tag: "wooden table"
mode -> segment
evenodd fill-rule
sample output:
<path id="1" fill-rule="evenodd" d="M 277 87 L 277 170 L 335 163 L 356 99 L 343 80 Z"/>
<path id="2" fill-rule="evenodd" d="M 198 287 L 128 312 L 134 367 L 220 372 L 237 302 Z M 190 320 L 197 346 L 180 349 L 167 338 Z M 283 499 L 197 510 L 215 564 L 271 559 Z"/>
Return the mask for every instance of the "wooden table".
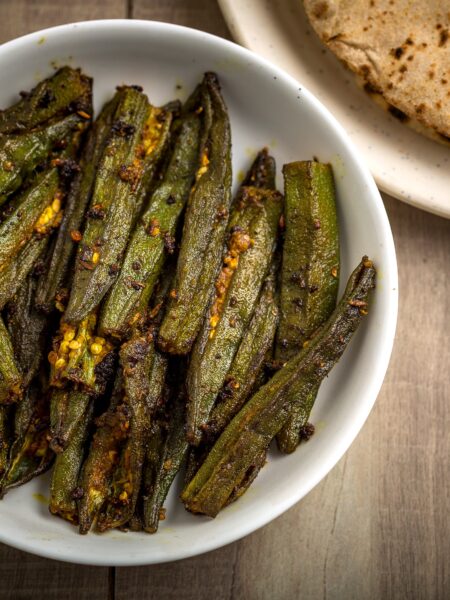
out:
<path id="1" fill-rule="evenodd" d="M 0 545 L 0 599 L 5 600 L 138 599 L 215 600 L 230 599 L 285 600 L 327 598 L 338 600 L 395 599 L 434 600 L 450 598 L 450 339 L 450 222 L 384 197 L 396 244 L 400 274 L 400 308 L 396 342 L 388 373 L 375 408 L 361 433 L 341 462 L 306 498 L 274 522 L 237 543 L 199 557 L 160 566 L 116 569 L 85 567 L 46 560 Z M 65 3 L 54 0 L 1 0 L 0 5 L 0 42 L 35 30 L 72 21 L 101 18 L 135 18 L 161 20 L 196 27 L 224 37 L 231 37 L 214 0 L 71 0 Z"/>

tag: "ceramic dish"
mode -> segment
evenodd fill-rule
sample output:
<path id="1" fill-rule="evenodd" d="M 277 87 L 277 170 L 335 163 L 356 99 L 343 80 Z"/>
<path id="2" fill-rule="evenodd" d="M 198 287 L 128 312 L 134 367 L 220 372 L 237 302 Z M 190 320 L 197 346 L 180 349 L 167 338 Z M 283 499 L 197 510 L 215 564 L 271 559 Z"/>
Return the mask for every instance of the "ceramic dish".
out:
<path id="1" fill-rule="evenodd" d="M 280 168 L 284 162 L 314 157 L 333 163 L 337 187 L 342 245 L 342 283 L 365 252 L 374 260 L 380 273 L 373 309 L 342 360 L 321 389 L 312 418 L 318 433 L 292 455 L 283 457 L 274 452 L 249 492 L 240 500 L 226 509 L 214 520 L 196 517 L 186 512 L 178 499 L 181 481 L 175 483 L 166 505 L 168 515 L 156 535 L 115 531 L 102 535 L 80 536 L 71 525 L 49 514 L 45 499 L 48 495 L 48 474 L 10 492 L 0 504 L 0 540 L 24 550 L 60 560 L 101 565 L 135 565 L 170 561 L 202 553 L 224 545 L 244 536 L 272 520 L 299 500 L 327 474 L 351 444 L 370 412 L 383 380 L 390 356 L 397 316 L 397 274 L 395 252 L 389 223 L 375 183 L 343 129 L 323 106 L 299 83 L 261 58 L 237 45 L 198 31 L 155 22 L 115 20 L 73 24 L 38 32 L 8 43 L 0 48 L 1 107 L 11 103 L 19 90 L 27 89 L 52 71 L 52 67 L 67 63 L 81 67 L 94 78 L 94 95 L 97 108 L 111 95 L 116 85 L 123 83 L 143 85 L 153 103 L 163 103 L 177 95 L 184 98 L 207 69 L 219 74 L 232 121 L 234 181 L 248 165 L 256 150 L 269 144 Z"/>
<path id="2" fill-rule="evenodd" d="M 450 218 L 450 147 L 430 140 L 407 127 L 376 105 L 363 90 L 356 85 L 353 74 L 345 68 L 335 56 L 325 48 L 312 29 L 303 10 L 302 0 L 280 0 L 276 3 L 262 0 L 218 0 L 235 40 L 274 63 L 304 84 L 327 107 L 343 126 L 367 163 L 380 189 L 403 201 L 446 218 Z"/>

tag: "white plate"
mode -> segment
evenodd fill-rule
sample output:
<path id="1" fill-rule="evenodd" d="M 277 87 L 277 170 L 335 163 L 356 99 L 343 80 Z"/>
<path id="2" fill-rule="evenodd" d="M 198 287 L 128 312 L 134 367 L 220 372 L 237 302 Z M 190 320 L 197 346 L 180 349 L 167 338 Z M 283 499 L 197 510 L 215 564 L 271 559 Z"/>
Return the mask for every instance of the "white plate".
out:
<path id="1" fill-rule="evenodd" d="M 0 504 L 0 540 L 22 549 L 56 559 L 101 565 L 135 565 L 175 560 L 208 551 L 231 542 L 264 525 L 294 504 L 322 479 L 348 448 L 367 418 L 380 388 L 390 357 L 397 315 L 397 273 L 394 247 L 388 220 L 374 181 L 342 128 L 321 104 L 292 78 L 242 47 L 204 33 L 165 24 L 130 20 L 117 20 L 73 24 L 35 33 L 0 47 L 0 71 L 2 80 L 0 107 L 14 100 L 14 91 L 29 89 L 37 80 L 51 72 L 51 64 L 70 64 L 80 66 L 93 77 L 96 107 L 106 100 L 119 83 L 142 84 L 154 103 L 163 103 L 174 97 L 181 85 L 184 98 L 207 70 L 215 70 L 219 75 L 232 121 L 234 180 L 239 171 L 246 169 L 255 151 L 266 144 L 270 145 L 280 167 L 283 162 L 315 156 L 333 163 L 337 185 L 342 245 L 342 284 L 365 252 L 376 261 L 379 271 L 379 281 L 372 310 L 341 362 L 321 389 L 312 420 L 318 425 L 316 435 L 291 456 L 283 457 L 274 453 L 248 493 L 213 520 L 193 516 L 185 512 L 178 499 L 181 482 L 176 483 L 167 502 L 168 517 L 156 535 L 114 532 L 103 535 L 79 536 L 71 525 L 49 514 L 43 498 L 48 496 L 48 475 L 10 492 Z"/>
<path id="2" fill-rule="evenodd" d="M 313 93 L 325 105 L 344 127 L 367 163 L 380 189 L 412 205 L 445 217 L 450 218 L 450 148 L 430 140 L 411 130 L 377 106 L 356 84 L 353 76 L 330 51 L 326 50 L 310 26 L 303 9 L 302 0 L 279 0 L 275 2 L 264 0 L 219 0 L 224 16 L 233 35 L 237 41 L 285 70 Z"/>

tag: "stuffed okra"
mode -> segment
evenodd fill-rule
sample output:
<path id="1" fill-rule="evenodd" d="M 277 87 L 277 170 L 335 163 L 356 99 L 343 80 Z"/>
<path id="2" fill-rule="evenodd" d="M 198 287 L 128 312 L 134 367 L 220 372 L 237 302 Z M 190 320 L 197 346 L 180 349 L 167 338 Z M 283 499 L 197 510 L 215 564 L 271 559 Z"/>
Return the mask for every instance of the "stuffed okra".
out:
<path id="1" fill-rule="evenodd" d="M 256 306 L 261 287 L 269 269 L 276 244 L 280 216 L 282 211 L 282 196 L 275 190 L 244 185 L 240 190 L 229 222 L 227 248 L 223 261 L 223 265 L 215 284 L 215 289 L 210 308 L 192 353 L 186 384 L 188 400 L 187 423 L 187 438 L 191 444 L 198 445 L 206 428 L 212 408 L 223 385 L 242 338 L 249 324 Z"/>
<path id="2" fill-rule="evenodd" d="M 284 165 L 283 170 L 285 185 L 285 231 L 282 260 L 280 322 L 278 331 L 275 357 L 281 364 L 296 354 L 330 315 L 335 308 L 339 282 L 339 239 L 333 176 L 331 166 L 313 161 L 301 161 Z M 293 452 L 299 444 L 303 429 L 306 425 L 319 387 L 311 392 L 308 402 L 294 408 L 290 417 L 277 437 L 279 449 L 287 453 Z"/>
<path id="3" fill-rule="evenodd" d="M 201 513 L 214 517 L 228 501 L 232 493 L 246 479 L 249 469 L 253 468 L 261 454 L 265 450 L 284 424 L 295 404 L 304 402 L 317 383 L 325 378 L 341 356 L 363 317 L 368 312 L 369 294 L 375 283 L 375 270 L 371 261 L 365 257 L 351 275 L 344 296 L 329 319 L 308 345 L 284 365 L 246 404 L 226 428 L 197 473 L 182 493 L 182 499 L 187 509 L 195 513 Z M 295 398 L 291 393 L 295 387 Z"/>
<path id="4" fill-rule="evenodd" d="M 100 303 L 116 279 L 131 229 L 156 168 L 168 140 L 172 113 L 167 110 L 152 107 L 144 94 L 134 88 L 121 89 L 121 97 L 115 111 L 111 131 L 98 166 L 86 226 L 78 249 L 70 298 L 64 317 L 68 323 L 77 324 L 87 317 Z"/>
<path id="5" fill-rule="evenodd" d="M 196 182 L 189 199 L 185 219 L 175 281 L 168 310 L 159 332 L 159 344 L 164 351 L 174 354 L 188 354 L 198 334 L 213 292 L 214 282 L 220 268 L 231 199 L 231 134 L 227 110 L 221 95 L 217 77 L 212 73 L 206 73 L 200 94 L 201 102 L 198 110 L 203 117 L 203 139 L 200 150 L 200 166 L 196 175 Z"/>

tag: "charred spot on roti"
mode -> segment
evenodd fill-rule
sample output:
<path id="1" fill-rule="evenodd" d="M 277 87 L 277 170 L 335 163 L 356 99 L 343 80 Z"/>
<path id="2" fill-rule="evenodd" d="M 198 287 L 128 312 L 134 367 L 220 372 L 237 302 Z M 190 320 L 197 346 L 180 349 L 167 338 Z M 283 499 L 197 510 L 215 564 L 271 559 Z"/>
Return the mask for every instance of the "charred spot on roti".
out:
<path id="1" fill-rule="evenodd" d="M 390 105 L 388 109 L 390 114 L 401 122 L 405 122 L 410 118 L 405 113 L 396 107 L 392 105 Z"/>

